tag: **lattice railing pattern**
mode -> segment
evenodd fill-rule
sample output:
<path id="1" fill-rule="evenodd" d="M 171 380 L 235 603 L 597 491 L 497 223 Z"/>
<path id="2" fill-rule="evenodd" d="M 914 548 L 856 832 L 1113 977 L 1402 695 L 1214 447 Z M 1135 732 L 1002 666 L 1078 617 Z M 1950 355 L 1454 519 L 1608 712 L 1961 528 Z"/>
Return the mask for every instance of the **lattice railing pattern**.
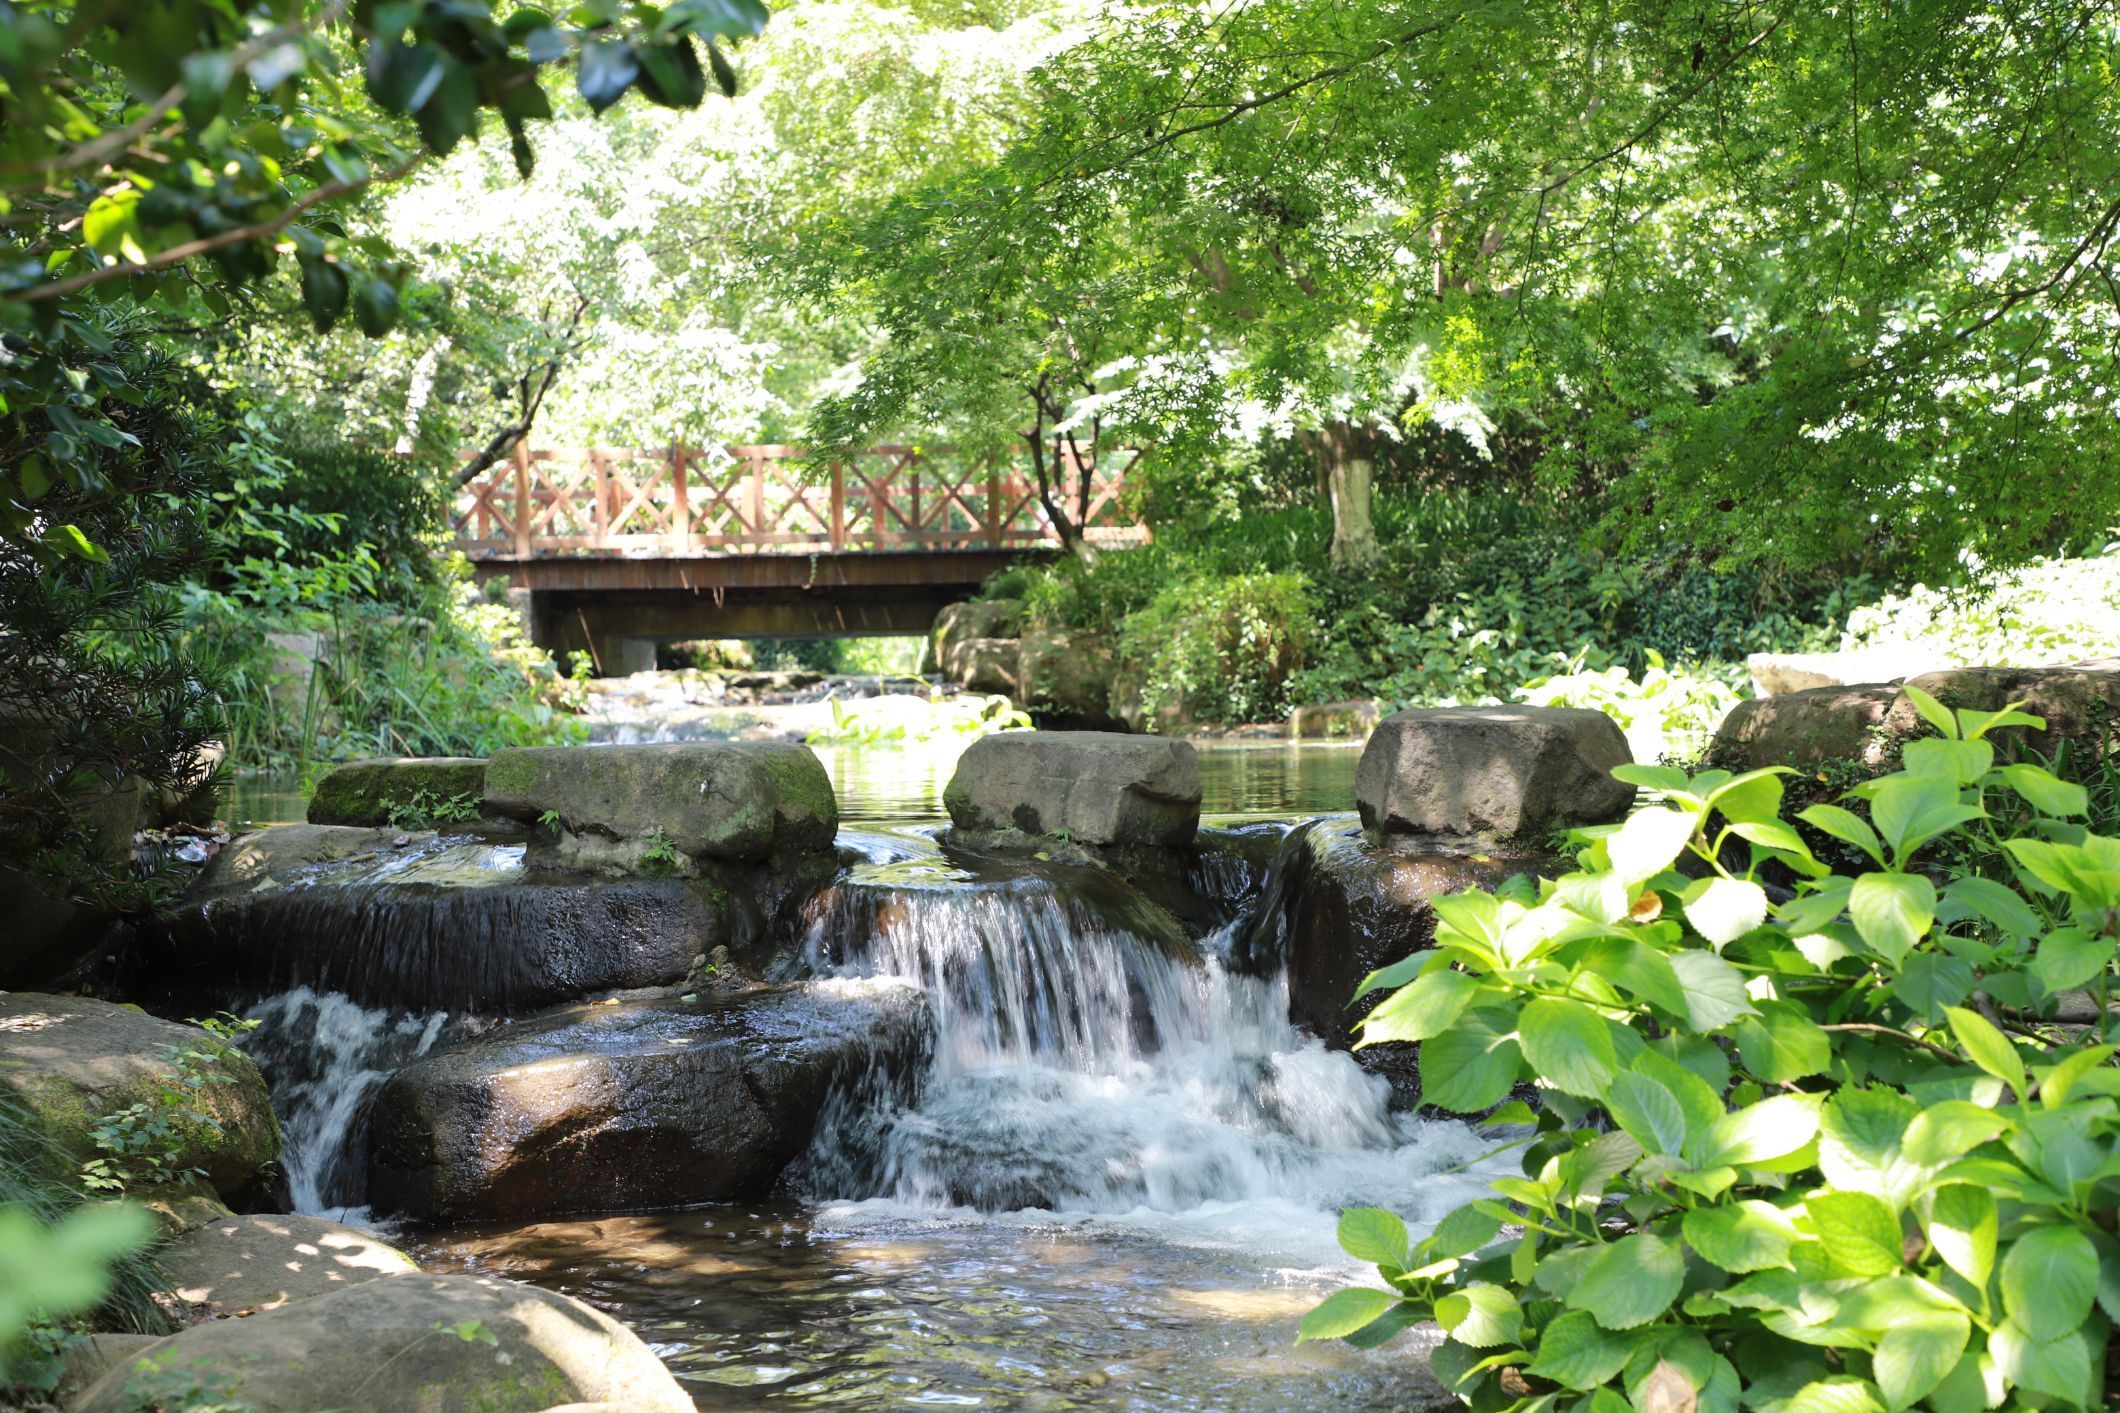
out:
<path id="1" fill-rule="evenodd" d="M 1029 477 L 1009 463 L 956 456 L 946 449 L 879 447 L 822 467 L 797 470 L 797 448 L 771 445 L 716 448 L 518 450 L 457 492 L 453 521 L 459 547 L 473 558 L 594 555 L 658 558 L 709 554 L 923 549 L 1024 548 L 1058 541 Z M 1113 455 L 1092 472 L 1088 530 L 1092 541 L 1125 542 L 1145 533 L 1124 516 L 1118 499 L 1134 454 Z"/>

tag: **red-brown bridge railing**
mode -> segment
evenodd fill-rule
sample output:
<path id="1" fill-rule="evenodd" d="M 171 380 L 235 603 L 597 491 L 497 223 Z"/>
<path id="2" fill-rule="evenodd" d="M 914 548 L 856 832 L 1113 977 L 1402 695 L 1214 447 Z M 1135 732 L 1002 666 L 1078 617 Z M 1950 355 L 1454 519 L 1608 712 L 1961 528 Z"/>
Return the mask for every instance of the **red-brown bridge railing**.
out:
<path id="1" fill-rule="evenodd" d="M 453 521 L 458 545 L 470 558 L 528 558 L 554 556 L 688 557 L 712 554 L 1030 548 L 1059 542 L 1028 476 L 1004 461 L 959 457 L 945 448 L 880 447 L 801 473 L 792 463 L 801 453 L 795 447 L 769 445 L 707 450 L 679 446 L 657 449 L 532 450 L 524 448 L 457 491 Z M 1145 536 L 1118 504 L 1125 476 L 1134 458 L 1130 453 L 1114 458 L 1114 470 L 1092 470 L 1086 526 L 1092 542 L 1124 542 Z"/>

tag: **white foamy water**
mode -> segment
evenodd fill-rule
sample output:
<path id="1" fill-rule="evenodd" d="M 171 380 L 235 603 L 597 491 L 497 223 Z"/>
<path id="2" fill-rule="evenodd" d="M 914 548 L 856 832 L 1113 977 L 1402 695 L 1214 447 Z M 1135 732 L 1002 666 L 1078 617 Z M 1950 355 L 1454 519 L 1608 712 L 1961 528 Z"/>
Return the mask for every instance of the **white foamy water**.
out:
<path id="1" fill-rule="evenodd" d="M 933 1059 L 916 1092 L 855 1091 L 827 1117 L 810 1181 L 837 1219 L 902 1222 L 917 1215 L 1046 1221 L 1069 1216 L 1165 1240 L 1277 1254 L 1303 1268 L 1344 1265 L 1331 1236 L 1340 1209 L 1360 1205 L 1388 1206 L 1423 1228 L 1483 1190 L 1496 1168 L 1481 1158 L 1495 1144 L 1467 1126 L 1391 1112 L 1387 1083 L 1289 1024 L 1286 979 L 1230 975 L 1215 958 L 1220 938 L 1203 951 L 1140 935 L 1035 877 L 1004 884 L 942 883 L 895 888 L 885 875 L 875 896 L 843 903 L 813 922 L 808 942 L 812 965 L 856 975 L 896 977 L 923 987 L 934 1019 Z"/>
<path id="2" fill-rule="evenodd" d="M 300 987 L 254 1005 L 245 1015 L 261 1024 L 242 1041 L 268 1079 L 282 1132 L 281 1168 L 291 1211 L 343 1220 L 366 1215 L 359 1202 L 365 1186 L 366 1152 L 360 1143 L 366 1106 L 392 1073 L 430 1050 L 448 1018 L 445 1014 L 406 1015 L 362 1007 L 342 994 Z"/>

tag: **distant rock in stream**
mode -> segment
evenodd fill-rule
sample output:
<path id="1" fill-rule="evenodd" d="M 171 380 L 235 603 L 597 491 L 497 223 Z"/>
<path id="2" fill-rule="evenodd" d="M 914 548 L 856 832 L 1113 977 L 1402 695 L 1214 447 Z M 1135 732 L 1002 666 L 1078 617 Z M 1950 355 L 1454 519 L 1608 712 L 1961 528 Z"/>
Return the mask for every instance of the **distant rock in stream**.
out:
<path id="1" fill-rule="evenodd" d="M 1202 792 L 1198 758 L 1191 744 L 1167 738 L 1092 731 L 998 733 L 976 740 L 961 756 L 943 799 L 956 828 L 963 831 L 1017 831 L 1030 836 L 1051 835 L 1082 846 L 1139 845 L 1176 848 L 1190 846 L 1198 829 Z"/>
<path id="2" fill-rule="evenodd" d="M 771 1191 L 785 1168 L 806 1150 L 833 1088 L 880 1067 L 913 1074 L 928 1041 L 927 1009 L 918 988 L 889 982 L 819 981 L 672 1000 L 575 1007 L 520 1022 L 416 1062 L 397 1073 L 377 1096 L 369 1196 L 382 1208 L 432 1220 L 510 1219 L 757 1197 Z"/>

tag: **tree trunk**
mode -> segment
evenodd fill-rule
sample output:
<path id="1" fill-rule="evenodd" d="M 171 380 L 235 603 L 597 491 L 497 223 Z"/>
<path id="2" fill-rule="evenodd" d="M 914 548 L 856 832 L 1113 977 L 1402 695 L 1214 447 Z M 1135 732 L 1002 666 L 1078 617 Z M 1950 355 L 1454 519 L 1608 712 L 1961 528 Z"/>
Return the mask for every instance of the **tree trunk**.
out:
<path id="1" fill-rule="evenodd" d="M 1315 442 L 1334 525 L 1330 556 L 1333 567 L 1344 570 L 1362 570 L 1375 562 L 1380 552 L 1372 520 L 1375 430 L 1369 425 L 1335 421 L 1320 429 Z"/>

